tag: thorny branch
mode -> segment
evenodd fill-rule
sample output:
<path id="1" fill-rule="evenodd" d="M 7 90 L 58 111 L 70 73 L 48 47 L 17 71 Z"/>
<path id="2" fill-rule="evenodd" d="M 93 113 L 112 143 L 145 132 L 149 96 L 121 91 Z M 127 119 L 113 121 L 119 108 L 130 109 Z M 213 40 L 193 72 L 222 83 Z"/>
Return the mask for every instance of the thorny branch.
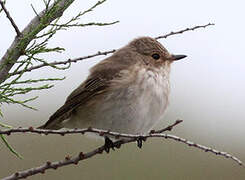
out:
<path id="1" fill-rule="evenodd" d="M 67 134 L 84 134 L 90 132 L 97 134 L 100 136 L 105 136 L 109 135 L 120 140 L 113 142 L 113 146 L 117 148 L 121 148 L 121 145 L 133 142 L 137 142 L 139 139 L 158 138 L 163 138 L 172 140 L 183 143 L 190 146 L 197 148 L 206 152 L 210 152 L 216 155 L 219 155 L 228 158 L 232 159 L 240 165 L 243 166 L 243 163 L 237 158 L 225 152 L 219 151 L 212 148 L 208 147 L 192 142 L 180 137 L 168 134 L 156 133 L 157 132 L 162 132 L 171 130 L 175 126 L 182 122 L 181 120 L 177 120 L 175 123 L 159 131 L 151 131 L 149 134 L 145 135 L 122 134 L 115 132 L 111 132 L 107 130 L 101 130 L 93 128 L 79 129 L 57 130 L 49 130 L 35 129 L 31 127 L 29 128 L 21 128 L 5 130 L 0 130 L 0 134 L 5 134 L 9 135 L 12 133 L 16 133 L 18 132 L 23 133 L 30 132 L 28 133 L 46 134 L 44 135 L 53 134 L 57 134 L 63 136 Z M 25 178 L 40 173 L 44 174 L 46 170 L 51 169 L 56 169 L 65 166 L 73 164 L 77 164 L 81 161 L 92 157 L 98 154 L 104 153 L 102 152 L 107 150 L 104 144 L 98 148 L 87 153 L 80 152 L 77 156 L 74 157 L 66 156 L 64 160 L 59 161 L 55 162 L 51 162 L 49 161 L 38 167 L 15 173 L 10 176 L 3 178 L 3 180 L 15 180 Z"/>
<path id="2" fill-rule="evenodd" d="M 10 15 L 5 6 L 5 5 L 4 1 L 2 1 L 0 0 L 0 4 L 7 17 L 11 23 L 14 28 L 16 32 L 18 37 L 21 36 L 21 33 L 18 27 L 11 16 Z"/>
<path id="3" fill-rule="evenodd" d="M 55 65 L 60 65 L 62 64 L 67 65 L 65 64 L 81 61 L 87 59 L 92 58 L 97 56 L 106 55 L 113 53 L 117 50 L 115 49 L 107 51 L 100 52 L 100 51 L 94 54 L 77 58 L 71 59 L 70 59 L 63 61 L 56 62 L 56 61 L 49 63 L 44 63 L 36 66 L 32 66 L 32 67 L 26 69 L 25 72 L 29 72 L 33 70 L 41 68 L 46 66 Z M 209 26 L 216 25 L 213 23 L 209 23 L 205 25 L 201 25 L 190 28 L 188 28 L 181 30 L 173 32 L 168 33 L 168 34 L 156 37 L 155 38 L 155 39 L 159 39 L 166 38 L 170 36 L 177 35 L 175 34 L 180 34 L 188 31 L 192 31 L 201 28 L 205 28 Z M 10 73 L 11 76 L 16 75 L 21 73 L 23 71 L 16 71 L 18 72 Z"/>

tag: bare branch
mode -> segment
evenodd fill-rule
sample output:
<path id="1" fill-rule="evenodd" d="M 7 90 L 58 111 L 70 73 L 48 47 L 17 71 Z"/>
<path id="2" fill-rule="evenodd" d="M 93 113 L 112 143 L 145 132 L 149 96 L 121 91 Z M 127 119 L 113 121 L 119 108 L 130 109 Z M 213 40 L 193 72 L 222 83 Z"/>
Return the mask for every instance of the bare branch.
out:
<path id="1" fill-rule="evenodd" d="M 61 28 L 74 27 L 78 27 L 93 26 L 103 26 L 112 25 L 117 23 L 120 21 L 114 21 L 112 22 L 106 23 L 92 22 L 88 23 L 84 23 L 78 24 L 80 23 L 68 24 L 50 24 L 50 26 L 53 26 Z"/>
<path id="2" fill-rule="evenodd" d="M 70 59 L 63 61 L 55 62 L 57 61 L 53 62 L 52 62 L 48 64 L 49 63 L 45 63 L 35 66 L 31 67 L 26 69 L 25 72 L 29 72 L 33 70 L 41 68 L 46 66 L 55 65 L 61 65 L 61 64 L 65 65 L 71 63 L 75 63 L 79 61 L 80 61 L 94 57 L 104 55 L 110 54 L 115 52 L 117 50 L 113 49 L 113 50 L 101 52 L 100 51 L 94 54 L 85 56 L 72 59 Z M 16 75 L 22 73 L 22 71 L 18 71 L 16 72 L 10 73 L 10 76 Z"/>
<path id="3" fill-rule="evenodd" d="M 82 16 L 92 11 L 98 6 L 104 3 L 106 0 L 102 0 L 100 1 L 99 1 L 90 8 L 78 14 L 80 15 L 77 16 Z"/>
<path id="4" fill-rule="evenodd" d="M 205 25 L 199 25 L 191 28 L 187 28 L 179 31 L 173 32 L 173 31 L 165 35 L 160 36 L 156 37 L 155 38 L 155 39 L 159 39 L 166 38 L 173 35 L 180 34 L 181 34 L 188 31 L 193 31 L 200 28 L 207 28 L 205 27 L 216 25 L 213 23 L 209 23 Z"/>
<path id="5" fill-rule="evenodd" d="M 2 7 L 1 9 L 0 7 L 0 14 L 3 10 Z M 6 0 L 3 0 L 4 5 L 6 2 Z"/>
<path id="6" fill-rule="evenodd" d="M 14 129 L 0 130 L 0 134 L 3 134 L 10 135 L 13 133 L 25 133 L 27 132 L 32 133 L 49 135 L 50 134 L 56 134 L 64 136 L 64 135 L 69 134 L 82 134 L 82 135 L 88 132 L 91 132 L 99 135 L 100 136 L 106 136 L 108 135 L 114 137 L 115 139 L 119 139 L 123 138 L 122 142 L 123 143 L 118 141 L 114 143 L 122 143 L 119 144 L 115 144 L 115 146 L 131 142 L 135 142 L 140 138 L 146 139 L 155 137 L 162 138 L 170 139 L 176 141 L 181 142 L 188 145 L 188 146 L 192 146 L 202 150 L 206 152 L 210 152 L 217 155 L 232 159 L 240 165 L 243 166 L 243 163 L 237 158 L 236 157 L 225 152 L 222 152 L 215 149 L 198 144 L 192 142 L 180 137 L 168 134 L 156 133 L 150 133 L 146 135 L 142 135 L 126 134 L 115 132 L 111 132 L 107 130 L 102 130 L 93 128 L 79 129 L 54 130 L 33 129 L 35 128 L 32 127 L 28 127 L 30 128 L 18 128 Z M 56 167 L 60 167 L 65 165 L 77 163 L 78 161 L 82 160 L 84 160 L 77 157 L 68 162 L 66 161 L 58 162 L 54 163 Z M 104 147 L 100 147 L 96 150 L 89 152 L 89 157 L 91 157 L 97 154 L 98 149 L 100 149 L 101 153 L 104 149 Z M 42 172 L 46 169 L 54 168 L 52 167 L 47 167 L 43 165 L 44 166 L 39 167 L 38 171 L 35 171 L 34 175 L 35 174 Z M 177 120 L 174 124 L 169 126 L 165 129 L 169 130 L 169 127 L 173 128 L 175 126 L 181 122 L 183 121 L 179 120 Z M 30 173 L 25 171 L 25 177 L 27 173 Z M 162 131 L 164 130 L 159 130 Z"/>
<path id="7" fill-rule="evenodd" d="M 64 28 L 62 29 L 69 27 L 77 27 L 94 26 L 101 26 L 112 25 L 119 22 L 120 21 L 116 21 L 108 23 L 98 23 L 94 22 L 86 23 L 77 23 L 77 22 L 75 23 L 73 22 L 79 19 L 84 15 L 92 11 L 98 6 L 104 3 L 107 0 L 102 0 L 100 1 L 99 1 L 91 7 L 88 9 L 82 12 L 81 12 L 74 17 L 70 19 L 70 20 L 65 23 L 61 24 L 56 24 L 58 23 L 52 24 L 51 22 L 50 26 L 56 26 L 54 27 Z"/>
<path id="8" fill-rule="evenodd" d="M 45 28 L 54 20 L 62 16 L 64 11 L 75 1 L 73 0 L 57 0 L 51 5 L 47 11 L 47 7 L 37 15 L 39 16 L 34 17 L 21 33 L 22 35 L 21 37 L 15 38 L 15 39 L 9 48 L 1 59 L 0 64 L 0 83 L 6 80 L 9 75 L 8 73 L 12 67 L 19 58 L 20 56 L 24 54 L 24 51 L 30 42 L 34 39 L 37 34 Z"/>
<path id="9" fill-rule="evenodd" d="M 0 0 L 0 4 L 2 7 L 2 8 L 6 15 L 9 20 L 14 28 L 16 32 L 18 37 L 21 36 L 21 33 L 18 27 L 11 16 L 10 15 L 10 14 L 7 9 L 6 10 L 5 3 L 4 2 Z"/>
<path id="10" fill-rule="evenodd" d="M 117 50 L 115 49 L 112 50 L 101 52 L 100 51 L 94 54 L 86 56 L 76 58 L 72 59 L 70 59 L 63 61 L 58 61 L 60 62 L 55 61 L 50 63 L 49 64 L 45 63 L 35 66 L 31 67 L 26 69 L 25 72 L 29 72 L 33 70 L 41 68 L 47 66 L 54 65 L 58 65 L 65 64 L 63 65 L 70 63 L 81 61 L 87 59 L 92 58 L 97 56 L 106 55 L 113 53 Z M 155 37 L 155 39 L 167 38 L 167 37 L 183 33 L 183 32 L 192 31 L 200 28 L 204 28 L 215 24 L 212 23 L 208 23 L 210 24 L 196 26 L 191 28 L 187 28 L 179 31 L 173 32 L 171 32 L 165 35 L 161 36 Z M 18 71 L 16 72 L 10 73 L 10 76 L 16 75 L 22 73 L 22 71 Z"/>

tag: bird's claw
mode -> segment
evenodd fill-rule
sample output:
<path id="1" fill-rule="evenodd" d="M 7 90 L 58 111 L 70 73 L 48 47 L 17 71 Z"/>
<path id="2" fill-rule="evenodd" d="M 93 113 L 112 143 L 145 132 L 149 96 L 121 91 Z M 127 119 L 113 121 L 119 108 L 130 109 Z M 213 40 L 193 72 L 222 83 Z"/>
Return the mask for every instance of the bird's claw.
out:
<path id="1" fill-rule="evenodd" d="M 113 142 L 109 137 L 105 136 L 105 141 L 104 148 L 105 146 L 105 150 L 108 154 L 110 151 L 110 149 L 115 150 L 114 148 L 115 146 Z"/>
<path id="2" fill-rule="evenodd" d="M 140 148 L 142 148 L 143 140 L 145 143 L 146 139 L 147 138 L 141 136 L 137 138 L 137 146 Z"/>

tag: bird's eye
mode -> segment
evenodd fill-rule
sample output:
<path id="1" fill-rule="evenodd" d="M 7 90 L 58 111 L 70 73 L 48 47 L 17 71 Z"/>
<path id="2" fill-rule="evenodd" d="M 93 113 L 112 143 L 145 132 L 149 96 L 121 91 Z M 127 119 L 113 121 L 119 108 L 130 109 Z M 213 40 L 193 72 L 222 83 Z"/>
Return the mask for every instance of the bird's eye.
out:
<path id="1" fill-rule="evenodd" d="M 155 52 L 152 56 L 152 58 L 155 58 L 153 59 L 158 60 L 160 57 L 160 55 L 156 53 Z"/>

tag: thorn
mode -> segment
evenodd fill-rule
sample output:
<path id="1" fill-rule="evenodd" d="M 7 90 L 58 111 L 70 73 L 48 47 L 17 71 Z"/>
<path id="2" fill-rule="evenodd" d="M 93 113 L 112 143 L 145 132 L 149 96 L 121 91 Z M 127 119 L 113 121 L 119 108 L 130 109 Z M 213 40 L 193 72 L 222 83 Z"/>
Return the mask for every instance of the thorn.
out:
<path id="1" fill-rule="evenodd" d="M 84 159 L 84 157 L 85 157 L 83 152 L 81 152 L 80 151 L 79 156 L 80 159 Z"/>
<path id="2" fill-rule="evenodd" d="M 90 125 L 87 129 L 89 130 L 87 131 L 91 131 L 92 129 L 92 127 Z"/>
<path id="3" fill-rule="evenodd" d="M 66 161 L 67 159 L 67 161 L 71 159 L 71 158 L 68 154 L 65 158 Z"/>
<path id="4" fill-rule="evenodd" d="M 49 161 L 47 161 L 46 164 L 48 167 L 51 166 L 51 162 Z"/>
<path id="5" fill-rule="evenodd" d="M 155 132 L 155 130 L 151 130 L 150 133 L 150 134 L 154 134 Z"/>
<path id="6" fill-rule="evenodd" d="M 104 136 L 105 133 L 103 132 L 99 132 L 99 136 Z"/>
<path id="7" fill-rule="evenodd" d="M 45 174 L 45 170 L 44 169 L 40 171 L 42 174 Z"/>
<path id="8" fill-rule="evenodd" d="M 31 125 L 29 128 L 30 131 L 33 131 L 34 129 Z"/>
<path id="9" fill-rule="evenodd" d="M 175 123 L 180 123 L 184 121 L 179 119 L 175 121 L 177 122 Z"/>
<path id="10" fill-rule="evenodd" d="M 19 172 L 17 172 L 13 175 L 16 177 L 18 177 L 19 176 Z"/>

